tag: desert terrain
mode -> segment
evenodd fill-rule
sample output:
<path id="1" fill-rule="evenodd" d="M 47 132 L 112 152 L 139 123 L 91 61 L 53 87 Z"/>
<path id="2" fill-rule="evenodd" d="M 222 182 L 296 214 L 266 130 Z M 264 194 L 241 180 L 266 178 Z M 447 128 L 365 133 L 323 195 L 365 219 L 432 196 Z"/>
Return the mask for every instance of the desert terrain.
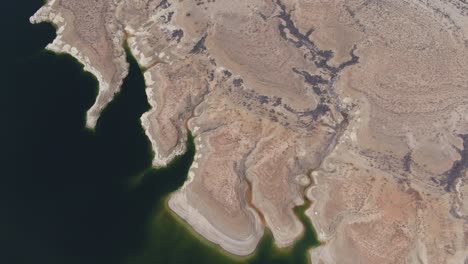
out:
<path id="1" fill-rule="evenodd" d="M 312 205 L 307 212 L 323 245 L 309 250 L 311 263 L 446 263 L 455 264 L 468 263 L 468 60 L 468 2 L 461 0 L 409 0 L 405 1 L 337 0 L 115 0 L 51 0 L 31 17 L 31 23 L 50 22 L 57 27 L 57 37 L 47 48 L 53 51 L 69 53 L 80 61 L 99 80 L 99 93 L 87 116 L 87 126 L 93 129 L 102 110 L 118 91 L 128 70 L 124 49 L 125 42 L 144 72 L 147 96 L 152 109 L 143 115 L 141 121 L 155 153 L 154 166 L 164 166 L 184 151 L 188 132 L 194 136 L 197 152 L 186 183 L 169 199 L 169 207 L 202 236 L 233 254 L 243 256 L 253 253 L 266 228 L 271 230 L 277 246 L 283 248 L 293 245 L 305 229 L 292 209 L 310 200 Z"/>

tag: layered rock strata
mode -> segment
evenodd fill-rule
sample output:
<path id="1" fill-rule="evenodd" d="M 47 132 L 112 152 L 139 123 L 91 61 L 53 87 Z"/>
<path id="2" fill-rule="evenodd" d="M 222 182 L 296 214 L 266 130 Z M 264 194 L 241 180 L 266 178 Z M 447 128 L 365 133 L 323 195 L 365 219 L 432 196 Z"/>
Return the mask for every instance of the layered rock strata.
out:
<path id="1" fill-rule="evenodd" d="M 468 6 L 464 1 L 448 0 L 424 1 L 312 0 L 210 0 L 180 1 L 158 0 L 80 1 L 51 0 L 31 18 L 32 22 L 50 21 L 57 25 L 57 38 L 47 47 L 51 50 L 70 53 L 98 78 L 100 87 L 96 102 L 88 113 L 87 125 L 93 128 L 101 110 L 118 90 L 127 67 L 122 46 L 125 39 L 144 73 L 151 110 L 142 116 L 142 123 L 155 151 L 154 166 L 164 166 L 176 156 L 184 152 L 188 130 L 194 135 L 197 152 L 187 183 L 169 199 L 169 207 L 202 235 L 231 253 L 245 255 L 252 254 L 266 227 L 270 229 L 278 247 L 289 247 L 303 233 L 303 226 L 292 210 L 306 199 L 313 201 L 308 213 L 324 245 L 310 251 L 312 263 L 461 263 L 468 261 L 468 179 L 466 169 L 468 165 Z"/>

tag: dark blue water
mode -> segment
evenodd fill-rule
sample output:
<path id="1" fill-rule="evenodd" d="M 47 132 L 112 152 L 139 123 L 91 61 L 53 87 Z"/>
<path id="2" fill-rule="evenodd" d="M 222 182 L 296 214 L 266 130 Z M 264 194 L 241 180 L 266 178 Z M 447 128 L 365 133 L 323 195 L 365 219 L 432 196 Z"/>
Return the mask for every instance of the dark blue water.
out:
<path id="1" fill-rule="evenodd" d="M 306 249 L 317 244 L 315 233 L 303 214 L 305 206 L 297 209 L 297 213 L 306 224 L 306 234 L 292 249 L 276 250 L 269 232 L 262 241 L 257 254 L 249 258 L 235 258 L 224 253 L 220 249 L 197 236 L 165 207 L 167 195 L 181 186 L 184 182 L 195 151 L 193 140 L 189 138 L 188 152 L 172 163 L 168 168 L 157 170 L 151 168 L 152 151 L 138 119 L 149 107 L 144 90 L 144 82 L 140 69 L 132 57 L 127 55 L 131 70 L 123 85 L 122 90 L 102 113 L 94 131 L 84 128 L 86 110 L 94 103 L 98 83 L 91 74 L 84 73 L 80 64 L 68 55 L 58 55 L 42 50 L 55 36 L 55 29 L 49 24 L 29 25 L 29 17 L 42 5 L 42 1 L 26 0 L 1 3 L 7 12 L 3 18 L 2 61 L 0 96 L 0 116 L 2 123 L 0 131 L 0 177 L 0 263 L 12 264 L 21 263 L 128 263 L 132 264 L 169 263 L 307 263 Z"/>

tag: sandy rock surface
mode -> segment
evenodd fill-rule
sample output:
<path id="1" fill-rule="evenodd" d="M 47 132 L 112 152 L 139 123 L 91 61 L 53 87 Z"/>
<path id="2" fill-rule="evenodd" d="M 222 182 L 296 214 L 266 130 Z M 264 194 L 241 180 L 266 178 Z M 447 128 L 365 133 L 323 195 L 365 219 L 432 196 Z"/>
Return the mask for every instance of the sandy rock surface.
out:
<path id="1" fill-rule="evenodd" d="M 186 183 L 169 201 L 169 206 L 200 234 L 233 254 L 246 255 L 253 253 L 266 228 L 270 229 L 279 248 L 291 246 L 303 231 L 303 226 L 292 210 L 306 199 L 313 201 L 308 212 L 323 244 L 309 251 L 312 263 L 468 263 L 468 3 L 460 0 L 408 1 L 330 0 L 182 0 L 88 0 L 84 1 L 54 0 L 47 3 L 31 18 L 31 22 L 49 21 L 57 26 L 57 37 L 47 49 L 73 54 L 98 79 L 100 87 L 96 102 L 88 112 L 87 125 L 93 128 L 101 111 L 118 91 L 127 70 L 123 45 L 125 40 L 144 72 L 148 98 L 152 109 L 142 116 L 142 123 L 155 151 L 154 166 L 163 166 L 185 151 L 186 138 L 189 131 L 194 135 L 197 153 Z"/>

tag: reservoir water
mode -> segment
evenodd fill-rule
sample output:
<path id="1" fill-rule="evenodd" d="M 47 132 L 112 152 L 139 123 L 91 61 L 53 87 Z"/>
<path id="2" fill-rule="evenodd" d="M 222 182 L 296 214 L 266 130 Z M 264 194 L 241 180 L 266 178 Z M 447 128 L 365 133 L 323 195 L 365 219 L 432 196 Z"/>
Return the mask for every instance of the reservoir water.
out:
<path id="1" fill-rule="evenodd" d="M 5 253 L 0 254 L 0 263 L 61 263 L 126 263 L 130 264 L 177 263 L 308 263 L 306 249 L 318 245 L 314 230 L 304 213 L 309 204 L 297 208 L 296 212 L 306 227 L 305 235 L 291 249 L 279 250 L 274 246 L 271 234 L 267 231 L 254 256 L 243 258 L 231 256 L 198 236 L 166 207 L 167 196 L 182 185 L 194 156 L 195 148 L 190 137 L 187 153 L 177 159 L 166 168 L 157 170 L 151 167 L 152 153 L 149 142 L 140 124 L 140 116 L 149 109 L 142 74 L 134 59 L 129 54 L 130 72 L 120 92 L 103 112 L 94 131 L 85 128 L 85 113 L 95 99 L 98 81 L 90 74 L 83 72 L 82 65 L 68 55 L 59 55 L 44 51 L 44 46 L 55 38 L 55 30 L 50 24 L 30 25 L 28 19 L 43 3 L 37 0 L 3 2 L 6 11 L 2 46 L 5 69 L 1 71 L 3 83 L 0 88 L 1 149 L 0 224 L 2 247 Z"/>

